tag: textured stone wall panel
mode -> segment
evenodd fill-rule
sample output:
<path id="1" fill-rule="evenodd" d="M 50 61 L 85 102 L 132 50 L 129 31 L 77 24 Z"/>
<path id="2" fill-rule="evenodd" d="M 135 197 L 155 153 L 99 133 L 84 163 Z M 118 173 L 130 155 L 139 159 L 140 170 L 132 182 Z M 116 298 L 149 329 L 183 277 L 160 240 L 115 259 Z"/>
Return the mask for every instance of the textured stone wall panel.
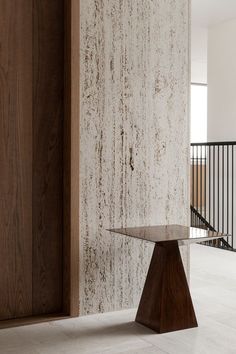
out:
<path id="1" fill-rule="evenodd" d="M 189 72 L 189 0 L 81 0 L 81 83 L 80 192 L 81 253 L 80 258 L 80 308 L 82 314 L 114 310 L 136 306 L 138 302 L 154 245 L 108 233 L 105 229 L 115 227 L 173 223 L 188 224 L 189 208 L 189 127 L 188 118 Z M 185 249 L 183 255 L 187 265 L 187 254 Z"/>

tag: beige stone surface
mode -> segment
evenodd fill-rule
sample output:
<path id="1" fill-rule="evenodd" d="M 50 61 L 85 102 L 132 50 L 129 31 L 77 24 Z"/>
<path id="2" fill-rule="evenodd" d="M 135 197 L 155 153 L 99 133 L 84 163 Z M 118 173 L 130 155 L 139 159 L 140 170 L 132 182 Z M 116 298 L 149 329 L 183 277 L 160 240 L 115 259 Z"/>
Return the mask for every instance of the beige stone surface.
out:
<path id="1" fill-rule="evenodd" d="M 94 313 L 129 308 L 137 305 L 149 263 L 153 246 L 145 242 L 122 237 L 117 237 L 104 230 L 107 228 L 163 224 L 179 224 L 188 225 L 189 219 L 189 118 L 188 114 L 189 90 L 189 0 L 87 0 L 81 2 L 81 86 L 80 189 L 80 237 L 81 243 L 80 266 L 80 308 L 82 314 Z M 186 266 L 188 262 L 187 250 L 182 251 Z"/>

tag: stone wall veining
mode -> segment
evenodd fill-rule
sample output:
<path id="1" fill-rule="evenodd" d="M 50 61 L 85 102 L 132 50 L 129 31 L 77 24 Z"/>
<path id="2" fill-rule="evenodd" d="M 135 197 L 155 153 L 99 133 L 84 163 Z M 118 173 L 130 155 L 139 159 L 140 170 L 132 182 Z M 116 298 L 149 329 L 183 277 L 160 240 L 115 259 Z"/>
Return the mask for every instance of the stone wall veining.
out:
<path id="1" fill-rule="evenodd" d="M 137 306 L 154 245 L 109 233 L 105 229 L 115 227 L 178 223 L 189 225 L 189 131 L 188 112 L 189 90 L 189 0 L 83 0 L 81 4 L 81 69 L 80 164 L 80 239 L 81 244 L 80 259 L 80 313 L 87 314 L 122 309 Z M 182 253 L 187 265 L 188 255 L 186 248 Z"/>

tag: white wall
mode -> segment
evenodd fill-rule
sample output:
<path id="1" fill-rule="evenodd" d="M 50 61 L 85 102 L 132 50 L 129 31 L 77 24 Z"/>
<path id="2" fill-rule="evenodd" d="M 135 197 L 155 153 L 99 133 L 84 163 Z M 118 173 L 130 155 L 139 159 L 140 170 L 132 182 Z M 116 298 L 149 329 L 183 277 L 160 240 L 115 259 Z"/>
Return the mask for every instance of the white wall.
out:
<path id="1" fill-rule="evenodd" d="M 192 26 L 191 33 L 191 81 L 194 83 L 202 83 L 206 84 L 207 82 L 207 40 L 208 32 L 206 27 Z"/>
<path id="2" fill-rule="evenodd" d="M 208 141 L 221 141 L 236 140 L 236 19 L 215 26 L 209 29 L 208 38 Z"/>
<path id="3" fill-rule="evenodd" d="M 109 233 L 105 229 L 114 227 L 180 223 L 189 224 L 189 82 L 189 0 L 128 0 L 122 1 L 112 0 L 94 1 L 81 1 L 81 91 L 80 186 L 80 306 L 81 314 L 108 311 L 137 306 L 150 260 L 153 245 L 148 243 Z M 182 253 L 186 258 L 184 263 L 187 264 L 187 251 Z"/>

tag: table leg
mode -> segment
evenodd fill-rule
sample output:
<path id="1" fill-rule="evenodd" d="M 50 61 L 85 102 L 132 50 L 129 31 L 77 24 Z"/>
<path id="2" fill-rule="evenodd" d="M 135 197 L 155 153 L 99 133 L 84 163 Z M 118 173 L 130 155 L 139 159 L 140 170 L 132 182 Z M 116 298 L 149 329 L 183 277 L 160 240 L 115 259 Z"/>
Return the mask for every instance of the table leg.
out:
<path id="1" fill-rule="evenodd" d="M 140 323 L 150 328 L 159 333 L 162 333 L 191 328 L 198 326 L 188 285 L 177 241 L 169 241 L 155 244 L 152 258 L 136 317 L 136 322 Z"/>

